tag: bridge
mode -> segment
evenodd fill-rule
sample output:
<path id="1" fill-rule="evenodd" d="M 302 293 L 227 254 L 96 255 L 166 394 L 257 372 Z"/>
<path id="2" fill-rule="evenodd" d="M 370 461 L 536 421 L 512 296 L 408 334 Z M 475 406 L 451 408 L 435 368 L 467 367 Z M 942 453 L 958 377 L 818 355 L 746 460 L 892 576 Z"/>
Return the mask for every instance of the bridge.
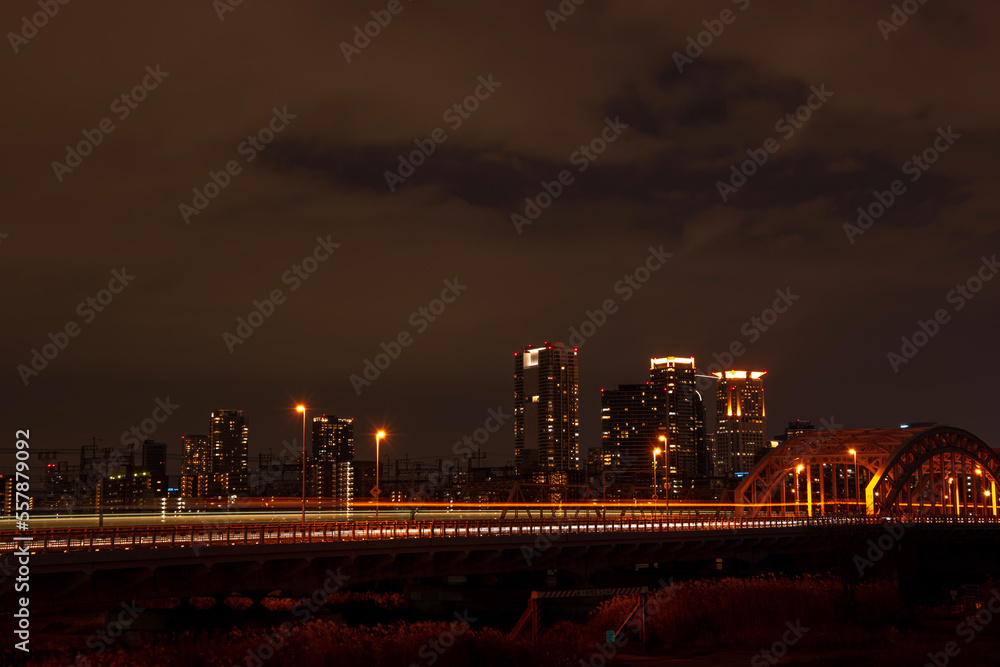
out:
<path id="1" fill-rule="evenodd" d="M 32 608 L 73 608 L 115 606 L 123 600 L 245 595 L 258 601 L 272 591 L 309 596 L 338 572 L 353 586 L 388 580 L 441 579 L 446 577 L 558 572 L 569 585 L 582 586 L 603 573 L 644 564 L 734 562 L 753 564 L 778 557 L 828 566 L 836 562 L 847 565 L 873 541 L 893 533 L 884 517 L 762 517 L 694 518 L 654 516 L 576 519 L 553 519 L 345 522 L 268 525 L 254 524 L 42 530 L 29 533 Z M 975 543 L 977 552 L 995 554 L 1000 543 L 997 518 L 981 516 L 921 516 L 897 525 L 895 534 L 906 533 L 906 541 L 918 549 L 942 544 Z M 0 585 L 4 607 L 12 607 L 13 576 Z M 14 552 L 13 534 L 0 534 L 0 552 Z"/>
<path id="2" fill-rule="evenodd" d="M 791 439 L 768 453 L 741 482 L 734 495 L 738 513 L 754 516 L 800 515 L 815 516 L 854 514 L 875 515 L 908 515 L 997 516 L 996 486 L 1000 468 L 1000 458 L 994 450 L 968 431 L 946 426 L 907 428 L 821 431 Z"/>
<path id="3" fill-rule="evenodd" d="M 258 601 L 275 590 L 287 595 L 310 595 L 337 573 L 352 586 L 388 581 L 490 576 L 528 576 L 556 572 L 568 586 L 587 585 L 612 572 L 690 563 L 746 571 L 767 563 L 812 567 L 814 572 L 841 566 L 849 576 L 858 555 L 897 551 L 901 536 L 905 535 L 907 559 L 983 558 L 976 571 L 1000 573 L 1000 525 L 995 496 L 1000 460 L 992 449 L 967 432 L 947 427 L 827 431 L 796 438 L 770 452 L 740 484 L 733 504 L 666 503 L 654 501 L 531 504 L 529 517 L 508 515 L 509 506 L 465 507 L 451 516 L 437 507 L 439 519 L 417 519 L 402 507 L 384 506 L 382 520 L 313 521 L 304 523 L 219 522 L 204 524 L 167 524 L 157 515 L 134 520 L 138 525 L 92 527 L 55 520 L 53 528 L 0 532 L 0 571 L 18 568 L 17 545 L 28 544 L 33 609 L 115 606 L 122 601 L 241 594 Z M 13 608 L 14 575 L 0 580 L 0 597 L 4 608 Z"/>

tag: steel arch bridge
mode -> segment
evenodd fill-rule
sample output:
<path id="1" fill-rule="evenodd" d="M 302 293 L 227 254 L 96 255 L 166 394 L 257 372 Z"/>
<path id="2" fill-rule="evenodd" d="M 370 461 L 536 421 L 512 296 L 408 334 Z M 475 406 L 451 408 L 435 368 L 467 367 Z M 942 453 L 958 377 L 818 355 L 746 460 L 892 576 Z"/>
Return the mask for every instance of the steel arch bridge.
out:
<path id="1" fill-rule="evenodd" d="M 866 514 L 870 515 L 917 514 L 997 516 L 997 483 L 1000 478 L 1000 456 L 981 440 L 967 431 L 945 426 L 819 431 L 794 438 L 768 452 L 738 486 L 734 495 L 738 514 L 746 516 L 825 515 Z"/>

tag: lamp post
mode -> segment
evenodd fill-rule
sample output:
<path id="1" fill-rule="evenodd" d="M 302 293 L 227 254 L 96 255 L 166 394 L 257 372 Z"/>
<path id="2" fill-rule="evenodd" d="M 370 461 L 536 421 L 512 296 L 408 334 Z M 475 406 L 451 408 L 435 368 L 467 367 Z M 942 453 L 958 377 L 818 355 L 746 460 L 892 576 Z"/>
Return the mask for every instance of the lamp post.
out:
<path id="1" fill-rule="evenodd" d="M 855 489 L 856 493 L 856 514 L 860 514 L 860 502 L 859 471 L 857 461 L 857 449 L 850 449 L 849 452 L 854 458 Z"/>
<path id="2" fill-rule="evenodd" d="M 657 456 L 662 452 L 661 448 L 657 447 L 653 450 L 653 483 L 652 487 L 653 489 L 652 498 L 654 501 L 658 499 L 657 490 L 656 478 Z"/>
<path id="3" fill-rule="evenodd" d="M 380 493 L 379 480 L 379 458 L 380 440 L 385 437 L 386 434 L 382 429 L 376 433 L 376 482 L 375 489 L 372 490 L 375 497 L 376 520 L 378 520 L 379 512 L 379 497 Z"/>
<path id="4" fill-rule="evenodd" d="M 972 502 L 973 506 L 973 513 L 978 515 L 978 505 L 979 501 L 978 496 L 978 490 L 981 488 L 982 482 L 981 478 L 982 472 L 981 468 L 977 467 L 974 471 L 978 478 L 973 478 Z"/>
<path id="5" fill-rule="evenodd" d="M 667 435 L 659 435 L 658 438 L 659 442 L 662 443 L 662 451 L 664 455 L 664 471 L 666 511 L 669 518 L 669 503 L 670 499 L 669 478 L 669 449 L 667 446 Z M 654 454 L 654 495 L 656 486 L 655 473 L 655 451 Z"/>
<path id="6" fill-rule="evenodd" d="M 300 404 L 296 407 L 296 411 L 302 413 L 302 455 L 301 459 L 302 477 L 302 499 L 301 506 L 302 516 L 301 520 L 303 524 L 305 523 L 306 505 L 306 416 L 306 406 Z"/>
<path id="7" fill-rule="evenodd" d="M 799 476 L 804 469 L 804 465 L 799 464 L 796 470 L 795 482 L 796 484 L 796 507 L 795 512 L 797 518 L 800 514 L 800 497 Z"/>

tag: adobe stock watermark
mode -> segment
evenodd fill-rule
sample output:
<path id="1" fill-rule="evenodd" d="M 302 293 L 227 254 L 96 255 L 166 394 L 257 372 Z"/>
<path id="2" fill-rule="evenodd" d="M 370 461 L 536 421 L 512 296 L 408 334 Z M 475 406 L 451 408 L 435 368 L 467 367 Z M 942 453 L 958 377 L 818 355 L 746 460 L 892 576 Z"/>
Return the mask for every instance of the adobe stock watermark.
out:
<path id="1" fill-rule="evenodd" d="M 965 618 L 956 625 L 956 634 L 964 640 L 965 644 L 971 644 L 1000 613 L 1000 589 L 994 588 L 991 592 L 991 596 L 975 614 Z M 941 652 L 927 652 L 928 661 L 922 667 L 945 667 L 950 664 L 952 658 L 957 657 L 961 652 L 961 647 L 956 641 L 948 641 Z"/>
<path id="2" fill-rule="evenodd" d="M 433 130 L 427 138 L 414 140 L 416 148 L 407 155 L 399 154 L 396 171 L 384 171 L 384 177 L 390 192 L 395 192 L 397 188 L 405 183 L 427 159 L 435 153 L 438 145 L 444 143 L 450 137 L 443 128 L 438 127 Z M 445 110 L 442 115 L 442 120 L 449 125 L 452 131 L 457 131 L 472 114 L 479 109 L 481 103 L 489 99 L 503 83 L 494 80 L 492 74 L 477 77 L 479 83 L 470 95 Z"/>
<path id="3" fill-rule="evenodd" d="M 560 171 L 556 178 L 550 182 L 542 181 L 540 185 L 542 189 L 533 197 L 526 198 L 523 214 L 513 213 L 510 218 L 518 234 L 522 234 L 524 227 L 531 224 L 562 195 L 566 187 L 574 183 L 575 178 L 569 169 Z M 608 146 L 619 138 L 628 125 L 620 121 L 617 115 L 613 121 L 609 116 L 605 120 L 605 126 L 597 137 L 580 147 L 570 155 L 569 162 L 577 167 L 577 173 L 583 173 L 602 154 L 607 150 Z"/>
<path id="4" fill-rule="evenodd" d="M 141 607 L 134 600 L 130 602 L 121 604 L 121 610 L 118 614 L 116 620 L 109 621 L 103 629 L 89 635 L 85 643 L 94 656 L 100 656 L 121 637 L 124 633 L 146 609 Z M 68 667 L 90 667 L 91 663 L 86 654 L 81 652 L 76 655 L 73 664 Z"/>
<path id="5" fill-rule="evenodd" d="M 693 36 L 687 36 L 687 47 L 683 53 L 676 50 L 673 54 L 673 59 L 678 70 L 682 75 L 686 66 L 690 65 L 703 54 L 705 50 L 713 45 L 716 39 L 722 35 L 726 27 L 734 23 L 738 15 L 732 10 L 727 8 L 721 11 L 718 19 L 707 19 L 702 22 L 706 29 Z M 739 6 L 740 11 L 744 11 L 749 8 L 752 0 L 731 0 L 732 3 Z"/>
<path id="6" fill-rule="evenodd" d="M 63 162 L 55 161 L 51 163 L 57 182 L 62 183 L 65 175 L 82 165 L 83 158 L 91 155 L 96 147 L 103 143 L 105 137 L 115 131 L 116 127 L 111 117 L 104 117 L 97 125 L 95 129 L 81 131 L 83 137 L 75 146 L 66 145 L 66 154 Z M 110 111 L 115 114 L 119 121 L 124 121 L 152 91 L 156 90 L 170 73 L 161 71 L 159 63 L 155 66 L 146 66 L 146 73 L 141 82 L 115 99 L 110 106 Z"/>
<path id="7" fill-rule="evenodd" d="M 37 4 L 41 11 L 33 13 L 30 17 L 23 16 L 19 32 L 9 32 L 7 36 L 15 54 L 19 53 L 21 47 L 26 44 L 37 35 L 39 30 L 47 25 L 50 19 L 54 18 L 60 11 L 62 6 L 69 4 L 70 0 L 39 0 Z"/>
<path id="8" fill-rule="evenodd" d="M 294 620 L 284 622 L 272 632 L 265 634 L 265 640 L 253 649 L 248 649 L 244 663 L 248 667 L 260 667 L 277 653 L 285 644 L 286 640 L 297 632 L 300 625 L 308 622 L 315 613 L 319 611 L 322 606 L 350 580 L 349 576 L 341 572 L 338 566 L 336 573 L 329 569 L 325 571 L 326 577 L 322 585 L 316 589 L 300 603 L 293 608 L 292 613 Z"/>
<path id="9" fill-rule="evenodd" d="M 584 4 L 587 0 L 562 0 L 558 5 L 555 10 L 549 9 L 544 12 L 544 16 L 547 20 L 552 30 L 555 31 L 560 23 L 567 21 L 569 17 L 575 13 L 577 7 Z"/>
<path id="10" fill-rule="evenodd" d="M 350 43 L 343 41 L 339 45 L 347 63 L 351 63 L 353 57 L 361 54 L 362 50 L 369 46 L 372 40 L 381 34 L 382 30 L 388 27 L 392 21 L 394 16 L 399 15 L 406 8 L 400 0 L 389 0 L 385 9 L 369 11 L 374 20 L 355 26 L 353 39 Z"/>
<path id="11" fill-rule="evenodd" d="M 541 556 L 546 552 L 556 543 L 566 539 L 568 533 L 552 533 L 538 532 L 535 536 L 532 546 L 522 545 L 520 549 L 526 565 L 530 566 L 535 559 Z M 590 480 L 581 495 L 582 500 L 595 499 L 603 499 L 607 488 L 613 486 L 617 480 L 616 474 L 610 470 L 602 470 L 600 483 L 596 480 Z"/>
<path id="12" fill-rule="evenodd" d="M 401 355 L 403 348 L 409 347 L 415 340 L 409 330 L 404 329 L 388 343 L 380 343 L 381 351 L 374 356 L 374 360 L 365 358 L 361 375 L 355 374 L 350 375 L 349 380 L 356 394 L 360 396 L 362 389 L 368 387 Z M 416 334 L 421 334 L 444 313 L 448 305 L 453 304 L 469 286 L 461 284 L 457 276 L 453 279 L 446 279 L 439 297 L 431 300 L 426 306 L 422 306 L 409 315 L 408 322 L 414 329 Z"/>
<path id="13" fill-rule="evenodd" d="M 747 352 L 747 345 L 752 345 L 777 322 L 779 316 L 785 313 L 800 299 L 800 295 L 793 294 L 790 287 L 775 289 L 775 298 L 769 307 L 764 308 L 759 316 L 754 316 L 742 324 L 740 331 L 745 338 L 746 343 L 739 339 L 733 341 L 725 351 L 713 353 L 714 362 L 708 366 L 708 373 L 721 372 L 732 369 L 734 361 Z M 698 380 L 699 389 L 705 390 L 711 381 L 707 378 L 701 376 Z"/>
<path id="14" fill-rule="evenodd" d="M 213 0 L 212 5 L 216 12 L 220 22 L 224 22 L 226 14 L 233 12 L 243 3 L 243 0 Z"/>
<path id="15" fill-rule="evenodd" d="M 442 631 L 436 639 L 429 640 L 418 649 L 418 655 L 421 659 L 421 663 L 411 663 L 409 667 L 418 667 L 422 664 L 433 665 L 456 643 L 458 637 L 462 636 L 471 629 L 472 624 L 479 619 L 470 615 L 468 608 L 461 613 L 454 611 L 455 620 L 450 623 L 448 629 Z"/>
<path id="16" fill-rule="evenodd" d="M 47 335 L 50 342 L 43 344 L 40 349 L 33 347 L 29 364 L 19 364 L 16 369 L 24 385 L 28 386 L 31 378 L 36 377 L 48 367 L 49 363 L 57 358 L 61 352 L 67 348 L 71 339 L 79 335 L 82 330 L 81 324 L 74 320 L 70 320 L 56 333 L 49 332 Z M 84 300 L 76 307 L 76 312 L 82 319 L 82 324 L 91 324 L 96 318 L 98 313 L 103 312 L 106 307 L 111 304 L 115 296 L 121 293 L 135 278 L 124 266 L 121 270 L 113 270 L 107 288 L 99 290 L 95 295 Z"/>
<path id="17" fill-rule="evenodd" d="M 883 192 L 875 190 L 874 200 L 865 207 L 858 206 L 858 217 L 855 225 L 846 222 L 843 227 L 849 241 L 853 246 L 856 237 L 863 234 L 894 205 L 898 198 L 907 193 L 907 187 L 902 179 L 896 179 L 889 185 L 889 189 Z M 919 154 L 914 155 L 901 166 L 902 174 L 910 176 L 909 183 L 914 183 L 937 162 L 941 155 L 949 150 L 961 136 L 953 131 L 950 124 L 947 129 L 939 127 L 937 136 L 932 143 Z"/>
<path id="18" fill-rule="evenodd" d="M 810 628 L 803 626 L 801 620 L 796 620 L 794 624 L 790 621 L 786 622 L 787 629 L 780 639 L 776 640 L 769 648 L 761 651 L 750 660 L 751 667 L 764 667 L 777 664 L 781 658 L 788 654 L 790 647 L 795 646 Z"/>
<path id="19" fill-rule="evenodd" d="M 227 331 L 222 334 L 223 341 L 231 354 L 235 352 L 236 347 L 246 342 L 263 323 L 274 314 L 278 306 L 282 305 L 287 301 L 287 296 L 282 288 L 275 288 L 261 301 L 253 300 L 253 309 L 245 318 L 241 316 L 237 318 L 234 333 Z M 323 262 L 327 261 L 340 244 L 330 241 L 330 234 L 326 238 L 316 237 L 316 245 L 310 254 L 298 263 L 294 264 L 281 275 L 281 283 L 289 286 L 288 293 L 296 292 L 318 269 Z"/>
<path id="20" fill-rule="evenodd" d="M 208 174 L 209 180 L 200 189 L 196 187 L 192 188 L 193 196 L 190 204 L 182 202 L 178 205 L 179 212 L 186 225 L 190 224 L 191 218 L 198 215 L 208 207 L 212 200 L 216 199 L 238 174 L 242 173 L 243 167 L 238 160 L 233 159 L 227 162 L 221 170 L 217 172 L 210 170 Z M 267 125 L 261 128 L 254 134 L 248 135 L 246 139 L 237 146 L 236 151 L 238 155 L 242 156 L 247 164 L 253 162 L 262 151 L 282 132 L 287 128 L 291 120 L 295 119 L 297 115 L 289 113 L 286 106 L 279 111 L 276 106 L 272 110 L 273 114 Z"/>
<path id="21" fill-rule="evenodd" d="M 771 137 L 764 141 L 760 148 L 746 150 L 749 159 L 731 165 L 728 181 L 719 180 L 716 184 L 719 195 L 724 203 L 742 187 L 767 163 L 771 156 L 779 151 L 782 146 L 777 138 Z M 793 112 L 787 113 L 776 121 L 774 127 L 784 141 L 789 141 L 812 117 L 814 112 L 822 108 L 834 93 L 826 90 L 824 83 L 818 87 L 814 85 L 810 89 L 812 94 L 807 98 L 806 103 L 800 106 Z"/>
<path id="22" fill-rule="evenodd" d="M 119 442 L 126 447 L 140 447 L 145 439 L 150 438 L 157 430 L 159 425 L 165 422 L 180 406 L 172 403 L 169 396 L 164 399 L 156 399 L 155 406 L 150 417 L 143 419 L 138 426 L 133 425 L 129 430 L 122 433 Z"/>
<path id="23" fill-rule="evenodd" d="M 467 462 L 477 455 L 493 434 L 499 431 L 510 419 L 512 415 L 503 411 L 503 405 L 495 409 L 491 408 L 487 411 L 487 417 L 482 426 L 474 430 L 470 435 L 466 435 L 460 440 L 454 443 L 452 450 L 456 457 L 460 457 Z M 441 471 L 435 471 L 429 474 L 427 481 L 412 495 L 415 500 L 428 499 L 434 489 L 438 488 L 444 484 L 448 476 L 458 468 L 457 460 L 448 459 L 443 461 Z"/>
<path id="24" fill-rule="evenodd" d="M 884 525 L 885 533 L 874 539 L 869 539 L 867 543 L 868 547 L 864 554 L 856 554 L 852 560 L 857 570 L 859 578 L 864 577 L 867 571 L 883 558 L 886 554 L 894 548 L 905 535 L 906 527 L 903 523 L 889 522 Z"/>
<path id="25" fill-rule="evenodd" d="M 947 308 L 937 308 L 929 320 L 917 319 L 917 328 L 911 336 L 901 336 L 901 346 L 898 351 L 887 352 L 887 359 L 894 373 L 898 373 L 900 368 L 908 363 L 939 333 L 942 326 L 951 322 L 951 314 Z M 945 295 L 946 303 L 952 305 L 955 312 L 961 311 L 983 288 L 990 281 L 1000 272 L 1000 265 L 995 254 L 989 258 L 982 256 L 980 266 L 976 272 L 962 283 L 958 284 Z"/>
<path id="26" fill-rule="evenodd" d="M 627 302 L 648 282 L 654 273 L 662 268 L 673 255 L 664 251 L 662 244 L 657 248 L 650 245 L 648 257 L 636 269 L 626 274 L 613 285 L 614 293 L 622 295 L 621 302 Z M 618 312 L 619 305 L 615 298 L 606 298 L 595 311 L 586 310 L 584 320 L 578 327 L 574 326 L 569 329 L 569 344 L 577 348 L 582 348 L 586 341 L 595 335 L 597 331 L 607 323 L 610 316 Z"/>
<path id="27" fill-rule="evenodd" d="M 802 460 L 803 456 L 806 456 L 818 450 L 825 442 L 825 438 L 815 437 L 806 437 L 799 442 L 803 447 L 792 450 L 786 450 L 783 455 L 776 454 L 773 456 L 779 457 L 780 464 L 786 468 L 793 468 L 798 461 Z M 820 419 L 820 427 L 819 431 L 829 431 L 843 429 L 844 425 L 836 422 L 834 415 L 829 418 L 824 417 Z"/>
<path id="28" fill-rule="evenodd" d="M 911 16 L 915 15 L 920 8 L 928 1 L 926 0 L 906 0 L 900 4 L 893 4 L 891 13 L 888 19 L 880 19 L 876 22 L 876 26 L 880 31 L 883 37 L 884 41 L 888 42 L 891 34 L 900 30 L 908 21 Z"/>
<path id="29" fill-rule="evenodd" d="M 293 438 L 291 442 L 284 440 L 282 444 L 282 449 L 278 456 L 278 462 L 272 460 L 267 467 L 248 474 L 248 490 L 239 492 L 228 504 L 228 510 L 239 510 L 250 506 L 253 499 L 268 494 L 268 485 L 281 479 L 286 467 L 295 463 L 301 455 L 301 448 L 297 445 L 297 440 Z M 201 528 L 215 529 L 229 525 L 230 520 L 223 518 L 208 525 L 202 524 Z M 193 545 L 192 550 L 196 557 L 200 556 L 200 551 L 206 546 L 200 545 Z"/>
<path id="30" fill-rule="evenodd" d="M 523 558 L 527 566 L 531 566 L 534 560 L 545 554 L 553 545 L 566 539 L 568 534 L 562 533 L 550 534 L 552 533 L 539 532 L 536 536 L 531 546 L 523 545 L 520 548 Z"/>

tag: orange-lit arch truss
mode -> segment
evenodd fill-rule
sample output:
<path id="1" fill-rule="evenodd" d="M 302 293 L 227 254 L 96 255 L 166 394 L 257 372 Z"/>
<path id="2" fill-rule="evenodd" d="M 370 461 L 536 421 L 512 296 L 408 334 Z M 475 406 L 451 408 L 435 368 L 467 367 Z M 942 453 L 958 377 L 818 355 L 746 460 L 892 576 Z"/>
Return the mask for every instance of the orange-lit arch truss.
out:
<path id="1" fill-rule="evenodd" d="M 976 436 L 957 428 L 935 426 L 915 428 L 821 431 L 794 438 L 770 451 L 741 482 L 734 493 L 738 513 L 749 516 L 786 515 L 833 516 L 856 514 L 920 514 L 997 516 L 997 481 L 1000 476 L 1000 457 Z"/>

